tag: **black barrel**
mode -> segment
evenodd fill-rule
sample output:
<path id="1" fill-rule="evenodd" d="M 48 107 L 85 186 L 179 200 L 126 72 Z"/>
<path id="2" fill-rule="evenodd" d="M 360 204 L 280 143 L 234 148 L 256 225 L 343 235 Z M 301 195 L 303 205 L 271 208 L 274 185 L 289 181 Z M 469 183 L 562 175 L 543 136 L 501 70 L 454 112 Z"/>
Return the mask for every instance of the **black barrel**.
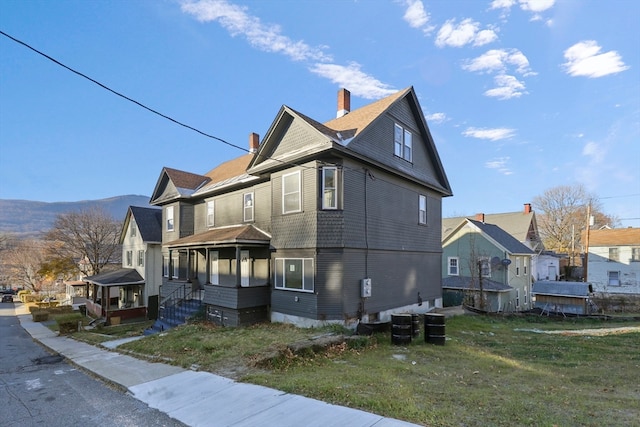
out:
<path id="1" fill-rule="evenodd" d="M 425 316 L 425 342 L 438 345 L 445 345 L 445 317 L 443 314 L 435 313 L 426 313 Z"/>
<path id="2" fill-rule="evenodd" d="M 411 314 L 412 318 L 412 335 L 414 338 L 419 337 L 420 333 L 420 316 L 417 314 Z"/>
<path id="3" fill-rule="evenodd" d="M 412 316 L 409 314 L 391 314 L 392 324 L 391 326 L 392 330 L 391 332 L 392 336 L 392 343 L 400 345 L 405 344 L 411 343 L 412 339 Z"/>

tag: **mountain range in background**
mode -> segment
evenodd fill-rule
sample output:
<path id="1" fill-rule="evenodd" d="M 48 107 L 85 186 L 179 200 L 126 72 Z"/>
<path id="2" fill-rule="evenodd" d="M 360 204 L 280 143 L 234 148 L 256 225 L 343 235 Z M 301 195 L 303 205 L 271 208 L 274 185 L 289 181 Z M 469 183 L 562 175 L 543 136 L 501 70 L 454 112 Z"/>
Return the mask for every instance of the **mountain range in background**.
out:
<path id="1" fill-rule="evenodd" d="M 150 198 L 146 196 L 136 195 L 123 195 L 104 199 L 73 202 L 45 202 L 22 200 L 14 200 L 0 199 L 0 234 L 10 234 L 22 238 L 38 238 L 51 229 L 57 216 L 61 214 L 97 207 L 102 209 L 118 221 L 124 220 L 129 206 L 135 206 L 148 207 Z"/>

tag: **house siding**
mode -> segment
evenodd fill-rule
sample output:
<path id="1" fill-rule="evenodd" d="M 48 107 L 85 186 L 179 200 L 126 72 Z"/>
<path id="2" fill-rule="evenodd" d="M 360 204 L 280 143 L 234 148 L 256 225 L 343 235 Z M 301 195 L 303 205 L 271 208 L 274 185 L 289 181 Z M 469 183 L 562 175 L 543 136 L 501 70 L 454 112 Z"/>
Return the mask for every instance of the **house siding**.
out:
<path id="1" fill-rule="evenodd" d="M 592 284 L 595 292 L 599 292 L 607 294 L 635 294 L 640 295 L 640 262 L 631 260 L 633 247 L 640 247 L 640 241 L 637 245 L 627 246 L 609 245 L 611 246 L 592 246 L 589 248 L 588 265 L 588 282 Z M 619 285 L 613 285 L 609 284 L 609 271 L 618 272 L 619 278 Z M 619 261 L 613 261 L 609 260 L 609 247 L 614 247 L 618 248 L 618 257 Z"/>

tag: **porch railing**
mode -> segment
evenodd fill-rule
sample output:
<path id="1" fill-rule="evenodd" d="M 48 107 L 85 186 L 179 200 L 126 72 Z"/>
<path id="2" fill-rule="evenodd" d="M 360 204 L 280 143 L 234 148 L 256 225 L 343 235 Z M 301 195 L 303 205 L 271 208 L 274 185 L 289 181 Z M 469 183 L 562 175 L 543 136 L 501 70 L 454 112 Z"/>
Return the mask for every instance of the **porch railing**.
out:
<path id="1" fill-rule="evenodd" d="M 160 319 L 165 322 L 173 326 L 180 324 L 185 323 L 187 318 L 196 313 L 200 308 L 202 304 L 203 290 L 199 288 L 194 289 L 192 283 L 184 283 L 183 285 L 176 288 L 173 292 L 163 299 L 160 305 Z"/>

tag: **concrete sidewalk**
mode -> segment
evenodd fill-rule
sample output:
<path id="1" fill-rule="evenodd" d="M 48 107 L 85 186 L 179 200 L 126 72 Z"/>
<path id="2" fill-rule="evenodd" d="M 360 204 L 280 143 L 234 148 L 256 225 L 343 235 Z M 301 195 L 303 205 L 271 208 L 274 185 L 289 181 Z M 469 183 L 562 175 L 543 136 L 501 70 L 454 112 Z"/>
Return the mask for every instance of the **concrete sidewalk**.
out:
<path id="1" fill-rule="evenodd" d="M 73 363 L 108 382 L 127 390 L 133 397 L 189 426 L 245 427 L 256 426 L 297 427 L 301 426 L 336 427 L 350 426 L 373 427 L 408 427 L 417 425 L 350 408 L 335 405 L 257 385 L 236 382 L 230 379 L 209 373 L 192 371 L 169 365 L 145 361 L 58 335 L 42 324 L 32 321 L 32 317 L 24 305 L 16 301 L 15 309 L 22 327 L 36 340 L 51 350 L 63 356 Z M 105 345 L 114 348 L 123 341 Z"/>

